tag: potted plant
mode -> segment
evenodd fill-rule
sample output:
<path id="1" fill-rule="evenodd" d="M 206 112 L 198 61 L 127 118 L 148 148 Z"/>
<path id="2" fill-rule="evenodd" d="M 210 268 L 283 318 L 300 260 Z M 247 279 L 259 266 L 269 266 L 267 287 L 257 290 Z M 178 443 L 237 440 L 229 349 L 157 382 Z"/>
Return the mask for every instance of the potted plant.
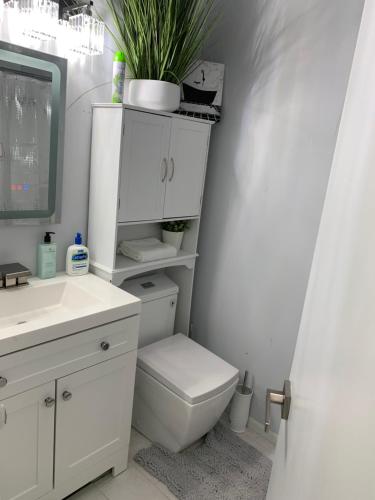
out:
<path id="1" fill-rule="evenodd" d="M 173 246 L 178 250 L 180 250 L 185 230 L 189 229 L 189 222 L 185 220 L 180 220 L 176 221 L 170 221 L 161 223 L 162 229 L 162 238 L 163 242 L 169 244 Z"/>
<path id="2" fill-rule="evenodd" d="M 134 105 L 162 111 L 175 111 L 180 105 L 180 84 L 193 68 L 197 60 L 203 44 L 209 33 L 213 23 L 212 12 L 214 0 L 106 0 L 112 17 L 114 29 L 106 26 L 119 50 L 125 54 L 128 69 L 131 79 L 129 90 L 129 102 Z"/>

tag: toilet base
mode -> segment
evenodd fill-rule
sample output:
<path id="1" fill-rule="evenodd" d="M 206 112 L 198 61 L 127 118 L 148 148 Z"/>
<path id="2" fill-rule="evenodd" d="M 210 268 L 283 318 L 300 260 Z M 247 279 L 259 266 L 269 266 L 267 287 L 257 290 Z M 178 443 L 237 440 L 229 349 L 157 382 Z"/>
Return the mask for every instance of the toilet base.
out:
<path id="1" fill-rule="evenodd" d="M 133 415 L 133 426 L 153 442 L 157 442 L 174 452 L 179 452 L 192 444 L 208 432 L 217 422 L 232 398 L 238 383 L 238 378 L 228 387 L 218 394 L 204 401 L 192 405 L 185 401 L 143 370 L 137 366 L 134 398 Z"/>

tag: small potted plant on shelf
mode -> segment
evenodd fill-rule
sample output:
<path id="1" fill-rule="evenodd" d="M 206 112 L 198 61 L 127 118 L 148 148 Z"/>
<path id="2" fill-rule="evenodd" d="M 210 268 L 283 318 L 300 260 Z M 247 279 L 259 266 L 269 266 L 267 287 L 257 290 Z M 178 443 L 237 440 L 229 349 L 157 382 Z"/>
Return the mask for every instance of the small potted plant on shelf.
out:
<path id="1" fill-rule="evenodd" d="M 124 53 L 131 80 L 129 88 L 129 102 L 134 105 L 162 111 L 174 111 L 179 108 L 180 100 L 180 84 L 193 68 L 197 61 L 203 44 L 207 37 L 213 24 L 212 12 L 214 0 L 106 0 L 112 17 L 113 29 L 107 25 L 107 28 L 119 50 Z"/>
<path id="2" fill-rule="evenodd" d="M 173 246 L 178 250 L 180 250 L 185 230 L 189 229 L 189 222 L 185 220 L 180 220 L 176 221 L 170 221 L 161 223 L 162 229 L 162 238 L 163 242 L 169 244 Z"/>

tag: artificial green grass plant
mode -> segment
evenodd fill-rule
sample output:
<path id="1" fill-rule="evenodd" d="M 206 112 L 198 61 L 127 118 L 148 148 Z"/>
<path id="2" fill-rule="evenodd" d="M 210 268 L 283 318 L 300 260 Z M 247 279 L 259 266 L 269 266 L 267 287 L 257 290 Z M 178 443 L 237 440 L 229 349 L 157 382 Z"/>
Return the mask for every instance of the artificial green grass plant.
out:
<path id="1" fill-rule="evenodd" d="M 198 58 L 203 44 L 207 37 L 213 24 L 212 12 L 214 0 L 106 0 L 113 19 L 114 29 L 107 28 L 114 40 L 119 50 L 124 51 L 131 78 L 161 80 L 179 84 L 188 74 L 192 69 Z"/>
<path id="2" fill-rule="evenodd" d="M 173 232 L 182 232 L 188 229 L 189 229 L 190 225 L 188 220 L 179 220 L 175 221 L 170 221 L 162 222 L 161 225 L 162 229 L 166 231 Z"/>

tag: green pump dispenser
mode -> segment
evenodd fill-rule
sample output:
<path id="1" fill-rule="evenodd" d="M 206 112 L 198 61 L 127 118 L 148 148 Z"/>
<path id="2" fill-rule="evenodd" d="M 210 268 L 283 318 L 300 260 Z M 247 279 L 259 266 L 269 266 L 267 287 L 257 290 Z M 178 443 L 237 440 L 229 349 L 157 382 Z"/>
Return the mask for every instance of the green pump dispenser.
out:
<path id="1" fill-rule="evenodd" d="M 37 265 L 38 273 L 38 277 L 42 279 L 52 278 L 52 277 L 56 276 L 56 262 L 57 248 L 56 243 L 51 241 L 51 235 L 56 233 L 50 231 L 45 233 L 43 243 L 38 244 L 38 260 Z"/>

